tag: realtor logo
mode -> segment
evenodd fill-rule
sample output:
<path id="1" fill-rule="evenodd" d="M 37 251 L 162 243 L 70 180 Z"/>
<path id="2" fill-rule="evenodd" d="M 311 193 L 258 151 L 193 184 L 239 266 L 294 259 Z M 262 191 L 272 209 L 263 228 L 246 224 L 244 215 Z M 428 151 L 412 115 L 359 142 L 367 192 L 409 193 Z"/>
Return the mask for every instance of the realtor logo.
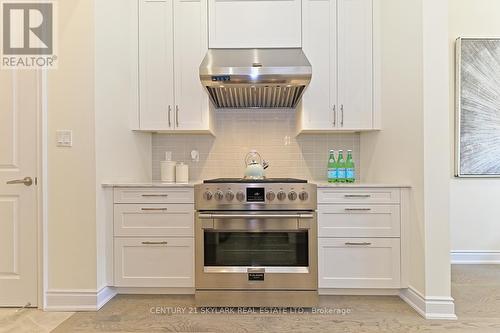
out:
<path id="1" fill-rule="evenodd" d="M 36 2 L 14 1 L 4 1 L 1 3 L 2 9 L 2 54 L 1 65 L 2 69 L 13 68 L 31 69 L 36 68 L 54 68 L 57 58 L 54 54 L 55 47 L 54 26 L 55 13 L 54 8 L 54 3 L 50 1 Z"/>

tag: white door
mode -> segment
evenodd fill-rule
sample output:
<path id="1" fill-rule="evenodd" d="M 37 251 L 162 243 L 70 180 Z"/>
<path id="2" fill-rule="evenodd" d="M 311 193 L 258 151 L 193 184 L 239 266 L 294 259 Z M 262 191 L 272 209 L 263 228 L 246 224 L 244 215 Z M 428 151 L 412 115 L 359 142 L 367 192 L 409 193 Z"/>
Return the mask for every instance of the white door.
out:
<path id="1" fill-rule="evenodd" d="M 312 66 L 313 73 L 311 81 L 303 96 L 302 103 L 302 130 L 324 130 L 333 129 L 336 125 L 335 107 L 337 100 L 337 47 L 336 42 L 337 38 L 336 17 L 336 0 L 303 0 L 303 49 Z"/>
<path id="2" fill-rule="evenodd" d="M 13 71 L 1 70 L 0 75 L 0 306 L 23 306 L 30 302 L 32 306 L 37 306 L 37 193 L 35 184 L 23 183 L 6 184 L 10 182 L 30 177 L 34 183 L 37 170 L 37 117 L 39 110 L 39 101 L 37 73 L 33 71 Z"/>
<path id="3" fill-rule="evenodd" d="M 146 130 L 174 130 L 174 108 L 173 65 L 173 7 L 172 0 L 140 0 L 139 5 L 139 62 L 140 82 L 139 86 L 140 96 L 140 128 Z"/>
<path id="4" fill-rule="evenodd" d="M 372 0 L 338 0 L 338 83 L 339 87 L 338 96 L 340 127 L 347 129 L 368 129 L 373 127 L 373 78 L 372 39 L 373 26 Z"/>
<path id="5" fill-rule="evenodd" d="M 180 130 L 207 130 L 209 127 L 209 111 L 208 96 L 204 90 L 199 78 L 199 67 L 208 49 L 208 43 L 207 36 L 208 32 L 207 15 L 207 0 L 174 0 L 174 40 L 175 114 L 175 127 Z"/>

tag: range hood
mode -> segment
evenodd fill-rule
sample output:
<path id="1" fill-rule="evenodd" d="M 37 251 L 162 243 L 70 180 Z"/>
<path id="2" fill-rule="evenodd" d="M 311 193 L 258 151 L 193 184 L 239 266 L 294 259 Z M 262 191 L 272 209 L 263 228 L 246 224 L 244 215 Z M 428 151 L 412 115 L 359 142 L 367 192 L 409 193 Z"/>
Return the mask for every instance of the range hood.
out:
<path id="1" fill-rule="evenodd" d="M 216 108 L 295 108 L 299 102 L 312 77 L 312 68 L 301 48 L 289 49 L 210 49 L 200 66 L 200 80 L 207 91 L 210 99 Z"/>

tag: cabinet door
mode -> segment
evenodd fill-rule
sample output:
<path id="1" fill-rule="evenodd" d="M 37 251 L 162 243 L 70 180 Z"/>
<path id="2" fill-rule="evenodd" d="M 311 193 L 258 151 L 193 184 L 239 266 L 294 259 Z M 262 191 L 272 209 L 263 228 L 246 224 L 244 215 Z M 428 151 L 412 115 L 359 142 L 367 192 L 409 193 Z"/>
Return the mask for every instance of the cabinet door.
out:
<path id="1" fill-rule="evenodd" d="M 352 205 L 335 204 L 331 205 L 318 205 L 318 237 L 400 237 L 400 209 L 399 205 Z"/>
<path id="2" fill-rule="evenodd" d="M 372 0 L 338 0 L 338 88 L 338 97 L 340 125 L 343 129 L 368 129 L 373 127 L 373 61 L 372 57 L 373 51 L 373 38 L 372 34 L 373 28 Z"/>
<path id="3" fill-rule="evenodd" d="M 140 115 L 139 120 L 141 129 L 160 130 L 173 129 L 173 112 L 168 110 L 174 106 L 173 68 L 173 11 L 172 0 L 139 0 L 139 69 Z"/>
<path id="4" fill-rule="evenodd" d="M 118 287 L 185 287 L 190 288 L 194 287 L 194 238 L 114 238 L 114 274 L 115 281 L 114 285 Z"/>
<path id="5" fill-rule="evenodd" d="M 303 96 L 302 105 L 302 130 L 323 130 L 332 129 L 336 124 L 336 118 L 334 113 L 334 109 L 337 98 L 337 51 L 336 4 L 336 0 L 303 0 L 303 49 L 312 66 L 313 73 L 311 81 Z"/>
<path id="6" fill-rule="evenodd" d="M 293 47 L 301 47 L 301 0 L 209 0 L 209 48 L 270 48 Z"/>
<path id="7" fill-rule="evenodd" d="M 318 243 L 319 247 L 318 254 L 319 288 L 400 288 L 400 238 L 319 238 Z"/>
<path id="8" fill-rule="evenodd" d="M 125 237 L 131 236 L 140 237 L 156 237 L 160 236 L 169 237 L 194 237 L 194 204 L 114 204 L 114 236 Z"/>
<path id="9" fill-rule="evenodd" d="M 208 97 L 200 82 L 199 73 L 199 67 L 208 49 L 207 0 L 174 0 L 174 62 L 175 66 L 174 70 L 175 76 L 175 127 L 180 130 L 207 130 L 209 127 L 209 110 Z"/>

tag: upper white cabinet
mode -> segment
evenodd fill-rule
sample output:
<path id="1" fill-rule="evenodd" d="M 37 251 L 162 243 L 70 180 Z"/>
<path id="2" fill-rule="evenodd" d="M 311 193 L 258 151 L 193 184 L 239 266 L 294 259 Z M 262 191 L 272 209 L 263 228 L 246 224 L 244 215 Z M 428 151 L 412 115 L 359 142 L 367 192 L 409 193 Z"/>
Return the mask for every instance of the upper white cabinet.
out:
<path id="1" fill-rule="evenodd" d="M 139 93 L 140 97 L 139 120 L 139 129 L 151 131 L 211 131 L 210 110 L 208 102 L 208 97 L 204 91 L 199 79 L 198 68 L 208 48 L 207 0 L 139 0 Z"/>
<path id="2" fill-rule="evenodd" d="M 301 47 L 301 0 L 209 0 L 209 41 L 210 48 L 270 48 Z"/>
<path id="3" fill-rule="evenodd" d="M 361 130 L 370 130 L 375 128 L 373 94 L 374 87 L 373 78 L 373 0 L 303 0 L 302 4 L 303 48 L 306 55 L 311 63 L 313 72 L 312 80 L 303 97 L 302 106 L 298 122 L 299 131 Z"/>

